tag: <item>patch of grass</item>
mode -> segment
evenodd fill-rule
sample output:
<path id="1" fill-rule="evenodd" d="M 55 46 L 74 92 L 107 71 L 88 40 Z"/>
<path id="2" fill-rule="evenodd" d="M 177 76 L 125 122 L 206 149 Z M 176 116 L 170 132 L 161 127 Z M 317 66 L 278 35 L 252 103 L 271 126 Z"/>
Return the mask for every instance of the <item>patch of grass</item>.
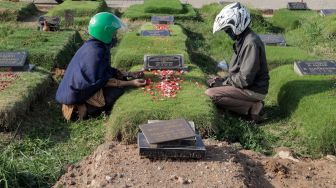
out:
<path id="1" fill-rule="evenodd" d="M 287 31 L 299 28 L 302 24 L 316 17 L 319 17 L 318 13 L 315 11 L 293 11 L 285 9 L 279 9 L 281 10 L 276 10 L 274 14 L 272 19 L 272 23 L 276 26 L 282 28 Z"/>
<path id="2" fill-rule="evenodd" d="M 108 11 L 107 6 L 105 1 L 76 1 L 68 0 L 63 3 L 52 8 L 47 14 L 47 16 L 57 16 L 61 17 L 62 20 L 64 20 L 64 14 L 65 10 L 69 10 L 73 11 L 74 15 L 74 24 L 77 26 L 87 26 L 92 16 L 99 12 Z"/>
<path id="3" fill-rule="evenodd" d="M 5 27 L 0 26 L 0 51 L 17 51 L 21 50 L 28 51 L 28 58 L 30 63 L 44 68 L 50 70 L 55 67 L 61 68 L 65 68 L 78 48 L 82 41 L 77 31 L 48 32 L 42 32 L 31 29 L 25 28 L 15 28 L 15 26 L 8 27 L 4 26 Z"/>
<path id="4" fill-rule="evenodd" d="M 17 119 L 18 114 L 22 114 L 27 112 L 32 102 L 38 99 L 38 97 L 45 93 L 47 88 L 51 83 L 51 77 L 48 73 L 44 73 L 41 69 L 33 72 L 19 72 L 16 74 L 20 77 L 18 79 L 13 81 L 14 82 L 0 92 L 0 128 L 7 128 L 12 129 L 12 126 Z M 4 74 L 4 72 L 0 72 L 0 74 Z"/>
<path id="5" fill-rule="evenodd" d="M 164 0 L 145 0 L 144 3 L 144 9 L 145 13 L 155 13 L 174 14 L 178 14 L 183 13 L 183 7 L 180 1 L 178 0 L 168 0 L 170 1 Z"/>
<path id="6" fill-rule="evenodd" d="M 204 93 L 205 89 L 205 78 L 203 73 L 197 66 L 188 64 L 190 71 L 182 76 L 184 80 L 181 85 L 182 89 L 178 93 L 175 98 L 170 98 L 162 100 L 153 100 L 150 94 L 146 94 L 143 89 L 139 89 L 127 90 L 125 94 L 118 99 L 112 111 L 107 127 L 108 138 L 121 140 L 125 142 L 134 142 L 138 131 L 139 131 L 139 125 L 147 123 L 147 120 L 154 119 L 166 120 L 180 118 L 184 118 L 195 122 L 196 127 L 200 134 L 208 136 L 217 130 L 218 122 L 216 108 L 210 100 Z M 142 67 L 138 66 L 133 68 L 133 70 L 138 70 Z"/>
<path id="7" fill-rule="evenodd" d="M 167 13 L 159 12 L 161 13 L 149 13 L 145 12 L 145 6 L 141 4 L 136 4 L 138 5 L 133 5 L 131 6 L 124 12 L 123 17 L 126 18 L 130 19 L 131 21 L 138 20 L 148 20 L 150 19 L 152 15 L 167 15 Z M 195 11 L 191 5 L 182 5 L 183 7 L 183 13 L 176 13 L 171 15 L 173 15 L 175 20 L 183 20 L 187 19 L 189 20 L 196 19 L 197 17 L 197 15 Z"/>
<path id="8" fill-rule="evenodd" d="M 297 148 L 302 148 L 300 152 L 303 154 L 308 154 L 316 157 L 326 153 L 336 153 L 336 115 L 335 117 L 336 112 L 334 107 L 336 104 L 335 98 L 336 90 L 336 76 L 299 76 L 294 73 L 292 65 L 286 65 L 275 69 L 270 72 L 270 90 L 267 98 L 268 102 L 277 105 L 283 115 L 290 117 L 287 123 L 294 127 L 289 132 L 293 139 L 291 142 L 295 144 Z"/>
<path id="9" fill-rule="evenodd" d="M 296 61 L 303 60 L 317 60 L 320 58 L 313 55 L 309 54 L 304 50 L 297 47 L 287 46 L 288 47 L 274 46 L 266 46 L 266 53 L 268 64 L 273 67 L 286 64 L 292 64 Z"/>
<path id="10" fill-rule="evenodd" d="M 34 14 L 37 12 L 37 9 L 33 3 L 19 2 L 14 2 L 0 0 L 0 22 L 15 21 L 21 21 L 25 18 Z"/>
<path id="11" fill-rule="evenodd" d="M 104 136 L 103 117 L 80 122 L 66 123 L 61 114 L 60 107 L 54 100 L 54 93 L 53 91 L 47 100 L 42 100 L 32 109 L 28 115 L 21 115 L 21 123 L 14 124 L 18 127 L 18 136 L 21 139 L 14 139 L 10 142 L 0 141 L 0 161 L 6 161 L 0 164 L 0 187 L 5 187 L 7 181 L 7 187 L 51 187 L 65 171 L 68 165 L 76 163 L 84 157 L 88 155 L 99 145 L 104 142 Z"/>
<path id="12" fill-rule="evenodd" d="M 189 59 L 187 51 L 185 44 L 187 38 L 184 34 L 180 26 L 174 25 L 170 26 L 172 36 L 168 37 L 147 37 L 139 36 L 139 32 L 130 32 L 124 35 L 113 58 L 113 66 L 119 68 L 124 69 L 128 69 L 135 65 L 143 64 L 143 59 L 145 54 L 183 54 L 186 63 L 188 63 Z M 148 23 L 143 26 L 143 29 L 152 29 L 152 24 Z"/>

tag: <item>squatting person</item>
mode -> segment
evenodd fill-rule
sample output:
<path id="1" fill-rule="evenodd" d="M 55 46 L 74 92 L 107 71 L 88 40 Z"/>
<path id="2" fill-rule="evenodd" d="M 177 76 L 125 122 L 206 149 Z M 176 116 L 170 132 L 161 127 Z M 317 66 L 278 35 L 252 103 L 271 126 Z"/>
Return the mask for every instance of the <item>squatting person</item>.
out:
<path id="1" fill-rule="evenodd" d="M 63 116 L 68 120 L 77 113 L 79 119 L 82 119 L 88 115 L 93 115 L 101 112 L 102 111 L 109 111 L 114 103 L 123 93 L 125 86 L 133 86 L 140 87 L 145 85 L 145 80 L 141 79 L 135 79 L 128 81 L 127 76 L 138 78 L 143 76 L 143 72 L 134 73 L 126 75 L 116 69 L 111 67 L 110 63 L 110 50 L 112 46 L 112 40 L 117 30 L 125 26 L 117 16 L 107 12 L 101 12 L 91 18 L 88 28 L 88 32 L 91 38 L 83 44 L 73 57 L 65 72 L 64 76 L 58 88 L 56 95 L 56 100 L 62 104 L 62 108 Z"/>
<path id="2" fill-rule="evenodd" d="M 229 66 L 228 75 L 223 78 L 219 77 L 212 78 L 207 82 L 210 88 L 206 90 L 206 94 L 210 97 L 217 106 L 240 114 L 246 115 L 256 122 L 260 122 L 262 118 L 263 100 L 268 92 L 269 82 L 269 76 L 264 45 L 260 38 L 252 30 L 249 26 L 251 22 L 250 14 L 246 8 L 240 5 L 240 3 L 232 3 L 223 8 L 214 21 L 213 32 L 214 33 L 222 30 L 227 33 L 230 38 L 235 41 L 233 48 L 234 53 Z"/>

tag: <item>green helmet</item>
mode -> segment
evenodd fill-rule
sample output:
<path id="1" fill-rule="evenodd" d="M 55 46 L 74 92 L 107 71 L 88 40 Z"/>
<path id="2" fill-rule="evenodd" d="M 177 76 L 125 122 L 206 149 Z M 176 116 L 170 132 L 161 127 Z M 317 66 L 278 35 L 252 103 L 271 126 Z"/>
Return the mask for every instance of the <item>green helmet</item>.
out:
<path id="1" fill-rule="evenodd" d="M 124 25 L 120 19 L 114 15 L 108 12 L 100 12 L 91 18 L 88 28 L 88 31 L 90 35 L 96 39 L 101 41 L 107 44 L 111 43 L 113 35 L 119 28 L 124 27 Z"/>

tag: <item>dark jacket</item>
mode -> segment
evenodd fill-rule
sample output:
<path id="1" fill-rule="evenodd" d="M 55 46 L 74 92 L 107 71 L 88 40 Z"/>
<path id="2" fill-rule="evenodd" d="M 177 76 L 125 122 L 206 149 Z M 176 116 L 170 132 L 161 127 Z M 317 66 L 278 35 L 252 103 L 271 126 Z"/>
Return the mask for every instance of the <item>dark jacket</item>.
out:
<path id="1" fill-rule="evenodd" d="M 110 53 L 111 45 L 108 45 L 95 39 L 91 39 L 86 42 L 83 45 L 76 53 L 72 59 L 65 72 L 65 74 L 58 88 L 56 95 L 56 99 L 59 103 L 71 105 L 72 104 L 82 104 L 100 89 L 104 87 L 109 79 L 115 77 L 117 70 L 111 67 L 110 62 Z"/>
<path id="2" fill-rule="evenodd" d="M 234 53 L 229 66 L 229 75 L 227 79 L 223 84 L 231 85 L 235 87 L 243 89 L 247 89 L 264 95 L 268 93 L 269 81 L 269 76 L 264 45 L 259 36 L 254 33 L 251 29 L 247 28 L 240 36 L 240 37 L 233 46 Z"/>

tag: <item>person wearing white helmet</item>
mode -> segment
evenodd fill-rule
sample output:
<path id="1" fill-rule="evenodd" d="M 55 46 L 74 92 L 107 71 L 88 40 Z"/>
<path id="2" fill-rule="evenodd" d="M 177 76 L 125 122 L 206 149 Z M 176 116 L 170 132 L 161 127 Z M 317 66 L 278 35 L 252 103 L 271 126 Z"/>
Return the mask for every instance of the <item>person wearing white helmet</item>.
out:
<path id="1" fill-rule="evenodd" d="M 262 119 L 263 100 L 268 92 L 269 82 L 269 76 L 264 45 L 259 36 L 255 34 L 249 26 L 251 22 L 251 19 L 249 11 L 239 3 L 233 3 L 224 7 L 220 13 L 216 17 L 213 28 L 213 34 L 219 31 L 223 31 L 227 33 L 231 39 L 235 41 L 233 48 L 234 53 L 229 66 L 228 75 L 223 78 L 219 77 L 212 78 L 207 82 L 210 88 L 206 90 L 206 94 L 210 97 L 217 106 L 240 114 L 247 115 L 252 120 L 259 123 Z"/>

